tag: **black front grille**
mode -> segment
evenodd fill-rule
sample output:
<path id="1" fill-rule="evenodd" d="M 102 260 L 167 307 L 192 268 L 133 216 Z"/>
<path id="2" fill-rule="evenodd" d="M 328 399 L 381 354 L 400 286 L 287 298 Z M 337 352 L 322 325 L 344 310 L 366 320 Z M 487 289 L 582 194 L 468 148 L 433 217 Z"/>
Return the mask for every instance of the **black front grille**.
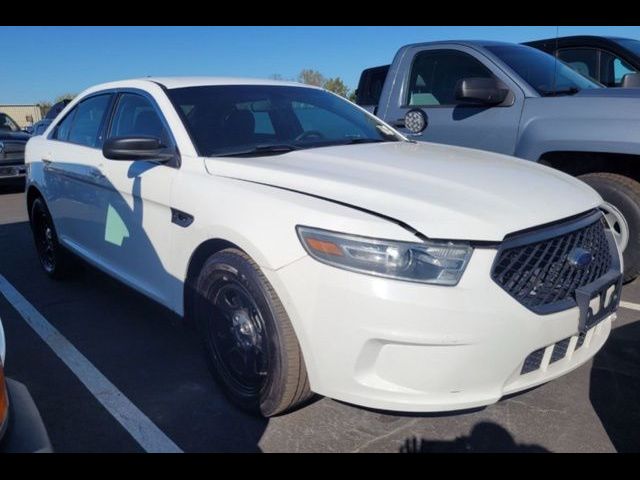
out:
<path id="1" fill-rule="evenodd" d="M 494 281 L 524 306 L 538 313 L 548 313 L 576 305 L 573 296 L 575 289 L 588 284 L 598 279 L 610 269 L 612 264 L 612 251 L 605 232 L 604 221 L 599 213 L 593 213 L 576 224 L 576 228 L 568 231 L 562 226 L 545 229 L 542 239 L 540 233 L 535 231 L 520 235 L 514 240 L 507 239 L 497 255 L 491 274 Z M 591 253 L 592 259 L 590 264 L 581 268 L 573 265 L 567 258 L 576 247 L 583 249 Z"/>

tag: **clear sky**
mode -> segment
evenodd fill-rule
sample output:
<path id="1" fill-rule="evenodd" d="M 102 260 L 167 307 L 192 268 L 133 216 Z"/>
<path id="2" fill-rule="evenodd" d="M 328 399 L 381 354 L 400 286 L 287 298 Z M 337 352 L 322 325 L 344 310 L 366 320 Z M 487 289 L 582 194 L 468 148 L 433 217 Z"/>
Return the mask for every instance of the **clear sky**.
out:
<path id="1" fill-rule="evenodd" d="M 77 93 L 88 86 L 106 81 L 151 75 L 214 75 L 264 77 L 277 74 L 294 79 L 302 68 L 313 68 L 330 77 L 340 76 L 350 88 L 355 88 L 362 69 L 390 62 L 397 49 L 404 44 L 422 41 L 454 39 L 481 39 L 519 42 L 556 36 L 556 27 L 549 26 L 507 27 L 317 27 L 0 27 L 3 66 L 0 78 L 0 103 L 33 103 L 43 100 L 51 100 L 62 93 Z M 640 27 L 597 27 L 559 26 L 560 36 L 578 34 L 615 35 L 640 39 Z"/>

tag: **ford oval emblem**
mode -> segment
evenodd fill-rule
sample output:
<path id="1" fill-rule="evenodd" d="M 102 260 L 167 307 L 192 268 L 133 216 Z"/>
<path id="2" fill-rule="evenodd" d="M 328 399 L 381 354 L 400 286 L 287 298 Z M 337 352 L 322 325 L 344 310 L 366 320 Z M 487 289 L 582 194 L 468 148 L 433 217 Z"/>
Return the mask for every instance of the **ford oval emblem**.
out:
<path id="1" fill-rule="evenodd" d="M 582 269 L 590 265 L 593 259 L 591 252 L 579 247 L 577 247 L 570 251 L 567 257 L 569 264 L 578 269 Z"/>

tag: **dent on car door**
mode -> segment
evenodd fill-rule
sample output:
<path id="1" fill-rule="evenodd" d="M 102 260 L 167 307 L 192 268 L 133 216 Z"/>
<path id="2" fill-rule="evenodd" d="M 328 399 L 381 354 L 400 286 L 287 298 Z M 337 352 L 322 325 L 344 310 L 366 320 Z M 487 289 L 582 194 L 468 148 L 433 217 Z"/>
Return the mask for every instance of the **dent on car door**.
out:
<path id="1" fill-rule="evenodd" d="M 102 172 L 102 156 L 99 148 L 104 120 L 112 97 L 109 93 L 91 97 L 81 102 L 65 116 L 52 133 L 42 160 L 44 164 L 43 168 L 48 195 L 47 203 L 53 217 L 57 232 L 62 242 L 84 255 L 93 258 L 99 256 L 103 207 L 103 191 L 105 178 Z"/>
<path id="2" fill-rule="evenodd" d="M 464 146 L 510 154 L 514 151 L 518 127 L 524 99 L 523 95 L 515 83 L 502 73 L 491 68 L 490 62 L 486 59 L 480 59 L 477 53 L 466 47 L 454 47 L 437 46 L 417 49 L 405 55 L 398 71 L 404 76 L 395 82 L 397 86 L 392 95 L 392 100 L 384 117 L 406 134 L 418 140 Z M 475 105 L 460 101 L 456 96 L 456 88 L 459 82 L 466 78 L 496 78 L 511 91 L 510 101 L 498 106 Z M 404 127 L 404 118 L 407 112 L 414 109 L 423 113 L 426 118 L 426 128 L 417 137 Z"/>
<path id="3" fill-rule="evenodd" d="M 177 172 L 176 166 L 151 160 L 110 160 L 103 157 L 108 186 L 103 242 L 103 251 L 110 270 L 122 280 L 168 306 L 180 288 L 179 283 L 168 270 L 173 225 L 170 201 L 172 184 Z M 172 137 L 159 109 L 150 97 L 142 94 L 125 92 L 119 95 L 114 108 L 107 137 L 156 137 L 169 149 L 175 149 Z"/>

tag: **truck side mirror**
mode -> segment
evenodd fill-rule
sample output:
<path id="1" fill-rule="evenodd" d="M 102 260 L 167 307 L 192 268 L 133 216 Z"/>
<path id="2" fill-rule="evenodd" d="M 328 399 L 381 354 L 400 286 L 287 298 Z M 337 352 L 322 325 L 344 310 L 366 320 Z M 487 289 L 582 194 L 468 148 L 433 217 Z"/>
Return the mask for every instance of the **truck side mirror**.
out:
<path id="1" fill-rule="evenodd" d="M 630 73 L 623 76 L 621 87 L 624 88 L 640 88 L 640 73 L 636 72 L 637 73 Z"/>
<path id="2" fill-rule="evenodd" d="M 456 86 L 456 99 L 466 103 L 485 105 L 497 105 L 505 101 L 510 91 L 500 81 L 494 78 L 486 78 L 472 77 L 470 78 L 465 78 L 459 81 Z"/>

